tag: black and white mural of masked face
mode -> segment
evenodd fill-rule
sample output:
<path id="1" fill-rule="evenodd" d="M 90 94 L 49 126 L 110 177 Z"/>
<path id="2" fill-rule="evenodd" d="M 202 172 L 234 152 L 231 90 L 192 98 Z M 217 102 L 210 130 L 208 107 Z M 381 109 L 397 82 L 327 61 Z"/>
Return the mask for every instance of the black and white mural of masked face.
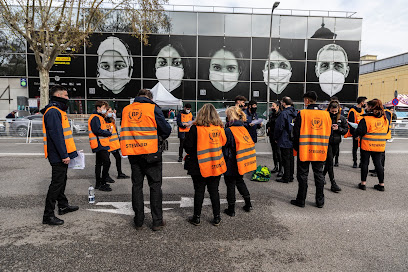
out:
<path id="1" fill-rule="evenodd" d="M 342 90 L 345 80 L 349 73 L 350 69 L 348 65 L 348 57 L 346 51 L 340 46 L 336 44 L 328 44 L 321 48 L 317 53 L 315 71 L 316 75 L 319 79 L 320 86 L 323 92 L 327 94 L 331 97 Z"/>
<path id="2" fill-rule="evenodd" d="M 167 91 L 171 92 L 177 88 L 181 85 L 184 74 L 184 69 L 181 57 L 178 51 L 173 47 L 169 44 L 161 49 L 158 54 L 156 58 L 155 66 L 156 72 L 156 77 L 163 86 Z"/>
<path id="3" fill-rule="evenodd" d="M 127 46 L 119 38 L 111 36 L 109 37 L 100 44 L 97 52 L 98 56 L 97 73 L 97 84 L 105 90 L 110 91 L 114 94 L 118 94 L 125 88 L 126 84 L 130 82 L 133 69 L 133 61 Z"/>
<path id="4" fill-rule="evenodd" d="M 264 81 L 267 86 L 268 84 L 268 68 L 269 70 L 269 87 L 273 92 L 280 95 L 289 83 L 292 75 L 292 68 L 290 62 L 276 50 L 275 50 L 270 53 L 269 58 L 269 62 L 268 59 L 265 63 L 265 66 L 263 72 Z M 268 66 L 269 63 L 269 68 Z"/>
<path id="5" fill-rule="evenodd" d="M 213 55 L 210 62 L 209 73 L 209 79 L 214 87 L 218 90 L 222 92 L 228 92 L 232 89 L 237 85 L 240 74 L 240 69 L 238 61 L 232 52 L 224 49 L 220 49 Z"/>

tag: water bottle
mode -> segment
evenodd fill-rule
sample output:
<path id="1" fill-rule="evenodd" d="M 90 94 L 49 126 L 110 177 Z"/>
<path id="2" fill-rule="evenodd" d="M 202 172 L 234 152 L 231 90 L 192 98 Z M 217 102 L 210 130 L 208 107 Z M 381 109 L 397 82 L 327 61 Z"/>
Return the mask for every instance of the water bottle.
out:
<path id="1" fill-rule="evenodd" d="M 95 191 L 92 185 L 90 185 L 90 187 L 88 189 L 88 202 L 91 204 L 95 203 Z"/>

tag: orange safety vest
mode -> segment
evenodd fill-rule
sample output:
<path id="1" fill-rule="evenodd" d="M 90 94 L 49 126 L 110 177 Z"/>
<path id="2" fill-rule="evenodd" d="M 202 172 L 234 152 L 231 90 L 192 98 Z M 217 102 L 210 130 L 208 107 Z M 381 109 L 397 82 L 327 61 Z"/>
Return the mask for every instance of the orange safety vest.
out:
<path id="1" fill-rule="evenodd" d="M 45 126 L 44 118 L 47 113 L 50 109 L 56 109 L 60 112 L 64 138 L 67 151 L 68 154 L 73 152 L 76 151 L 76 147 L 74 141 L 71 128 L 69 122 L 67 115 L 67 113 L 54 106 L 48 108 L 45 112 L 43 116 L 42 122 L 43 130 L 43 138 L 44 148 L 45 158 L 49 157 L 48 156 L 47 143 L 46 127 Z"/>
<path id="2" fill-rule="evenodd" d="M 197 126 L 197 156 L 199 164 L 200 172 L 204 178 L 212 176 L 219 176 L 227 171 L 226 165 L 222 151 L 222 146 L 226 145 L 226 138 L 225 131 L 221 127 L 217 126 L 210 125 L 209 127 L 201 126 Z"/>
<path id="3" fill-rule="evenodd" d="M 234 137 L 236 146 L 236 156 L 238 168 L 239 175 L 243 175 L 246 173 L 256 170 L 256 157 L 255 144 L 252 139 L 252 138 L 249 134 L 247 129 L 243 126 L 231 126 L 230 129 Z"/>
<path id="4" fill-rule="evenodd" d="M 156 104 L 135 102 L 123 108 L 120 138 L 120 145 L 123 156 L 132 155 L 150 154 L 158 152 L 158 144 L 157 125 L 154 110 Z"/>
<path id="5" fill-rule="evenodd" d="M 109 145 L 109 138 L 111 137 L 96 136 L 92 131 L 91 126 L 91 122 L 94 117 L 98 117 L 100 121 L 102 131 L 103 130 L 109 130 L 110 126 L 110 124 L 105 122 L 104 118 L 101 116 L 97 114 L 92 114 L 88 120 L 88 124 L 89 140 L 90 145 L 91 149 L 94 149 L 98 147 L 98 138 L 100 142 L 100 144 L 104 147 L 108 147 Z"/>
<path id="6" fill-rule="evenodd" d="M 184 122 L 186 123 L 193 120 L 193 116 L 191 112 L 187 114 L 185 114 L 181 113 L 181 120 L 182 124 Z M 179 132 L 188 132 L 190 129 L 190 127 L 183 128 L 179 127 Z"/>
<path id="7" fill-rule="evenodd" d="M 328 146 L 331 133 L 331 127 L 332 121 L 329 112 L 321 110 L 304 109 L 300 111 L 301 117 L 301 125 L 299 143 L 299 150 L 298 154 L 300 161 L 326 161 L 327 155 Z"/>
<path id="8" fill-rule="evenodd" d="M 366 151 L 381 152 L 385 151 L 386 142 L 388 138 L 389 123 L 388 119 L 384 116 L 379 118 L 372 116 L 365 116 L 364 118 L 366 122 L 367 129 L 367 133 L 361 139 L 361 149 Z"/>
<path id="9" fill-rule="evenodd" d="M 349 120 L 349 116 L 351 112 L 354 112 L 355 118 L 356 123 L 358 124 L 363 118 L 363 116 L 362 116 L 365 112 L 363 108 L 362 109 L 361 113 L 358 113 L 353 107 L 349 112 L 347 117 L 347 121 Z M 344 138 L 352 137 L 352 135 L 350 131 L 350 126 L 349 124 L 349 129 L 347 133 L 344 136 Z"/>
<path id="10" fill-rule="evenodd" d="M 392 122 L 392 114 L 390 110 L 386 109 L 383 111 L 391 113 L 390 114 L 390 120 L 386 119 L 389 121 L 389 128 L 387 136 L 387 139 L 391 139 L 392 138 L 391 134 Z M 386 118 L 386 115 L 385 116 Z"/>
<path id="11" fill-rule="evenodd" d="M 109 137 L 109 145 L 110 149 L 108 150 L 109 152 L 114 151 L 120 149 L 120 144 L 119 137 L 117 133 L 116 127 L 114 123 L 108 123 L 111 125 L 112 129 L 112 135 L 113 136 Z"/>

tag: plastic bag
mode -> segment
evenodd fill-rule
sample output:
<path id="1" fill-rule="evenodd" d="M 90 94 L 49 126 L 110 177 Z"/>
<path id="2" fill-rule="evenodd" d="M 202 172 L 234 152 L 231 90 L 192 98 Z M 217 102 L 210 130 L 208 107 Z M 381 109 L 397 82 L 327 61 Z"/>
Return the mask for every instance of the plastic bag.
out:
<path id="1" fill-rule="evenodd" d="M 270 171 L 268 167 L 259 165 L 253 174 L 251 178 L 252 181 L 264 182 L 268 182 L 270 178 L 271 174 Z"/>
<path id="2" fill-rule="evenodd" d="M 81 170 L 85 168 L 85 156 L 83 152 L 83 150 L 79 150 L 81 151 L 77 151 L 78 156 L 73 159 L 71 159 L 69 164 L 68 167 L 69 168 L 77 170 Z"/>

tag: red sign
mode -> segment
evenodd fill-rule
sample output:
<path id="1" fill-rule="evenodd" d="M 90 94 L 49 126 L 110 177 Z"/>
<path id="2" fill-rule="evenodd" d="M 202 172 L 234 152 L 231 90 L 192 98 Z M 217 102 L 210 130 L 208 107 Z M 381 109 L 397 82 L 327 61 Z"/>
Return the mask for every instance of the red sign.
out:
<path id="1" fill-rule="evenodd" d="M 395 97 L 392 101 L 392 104 L 395 106 L 397 106 L 399 102 L 400 101 L 396 98 Z"/>

